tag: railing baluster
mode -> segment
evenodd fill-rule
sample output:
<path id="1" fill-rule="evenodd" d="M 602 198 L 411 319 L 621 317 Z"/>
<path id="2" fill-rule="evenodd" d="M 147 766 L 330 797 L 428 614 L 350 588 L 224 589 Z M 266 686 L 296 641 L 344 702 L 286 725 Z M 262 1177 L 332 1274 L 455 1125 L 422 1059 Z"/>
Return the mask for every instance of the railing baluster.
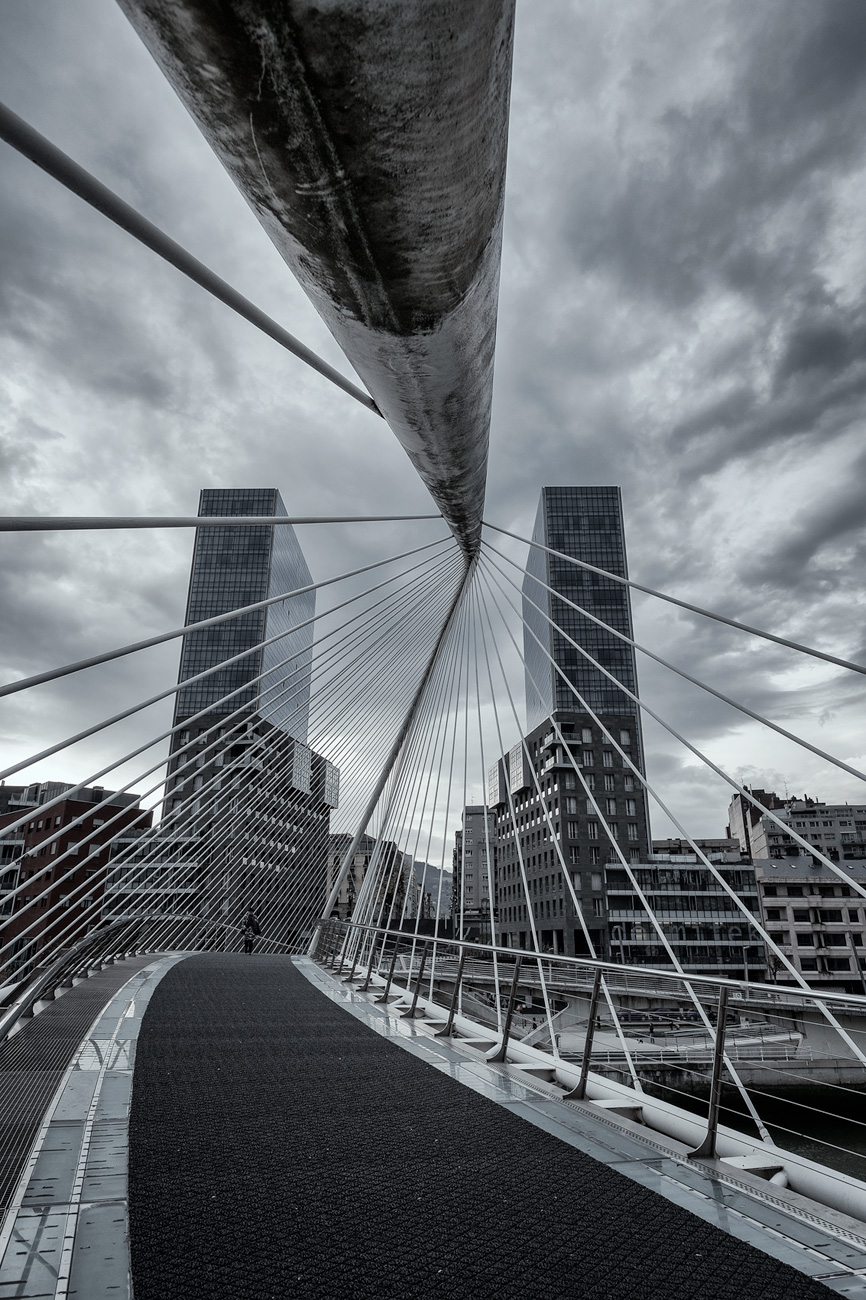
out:
<path id="1" fill-rule="evenodd" d="M 390 965 L 385 987 L 382 995 L 376 999 L 376 1003 L 387 1003 L 388 1001 L 396 964 L 399 943 L 399 939 L 396 935 L 394 938 L 394 946 Z"/>
<path id="2" fill-rule="evenodd" d="M 466 955 L 466 947 L 461 947 L 453 994 L 445 1027 L 436 1033 L 435 1037 L 449 1037 L 453 1035 L 453 1024 L 456 1012 L 462 980 Z"/>
<path id="3" fill-rule="evenodd" d="M 372 977 L 373 968 L 375 961 L 377 946 L 379 944 L 380 936 L 374 932 L 372 938 L 369 963 L 365 980 L 359 987 L 359 992 L 365 992 L 369 989 Z M 382 943 L 384 944 L 385 937 L 383 934 Z"/>
<path id="4" fill-rule="evenodd" d="M 500 1047 L 493 1057 L 486 1058 L 492 1062 L 502 1062 L 506 1060 L 508 1044 L 513 1013 L 522 961 L 522 955 L 518 954 L 512 979 L 505 1021 L 503 1028 L 502 1042 Z"/>
<path id="5" fill-rule="evenodd" d="M 595 971 L 590 999 L 587 1027 L 580 1074 L 578 1082 L 572 1090 L 564 1095 L 563 1099 L 572 1100 L 584 1100 L 591 1058 L 597 1011 L 602 975 L 602 970 L 598 967 Z"/>
<path id="6" fill-rule="evenodd" d="M 728 992 L 728 987 L 723 985 L 719 990 L 715 1045 L 712 1070 L 708 1115 L 707 1133 L 699 1147 L 689 1154 L 690 1158 L 715 1159 L 721 1088 L 721 1076 L 724 1054 Z"/>
<path id="7" fill-rule="evenodd" d="M 430 947 L 430 942 L 426 940 L 423 946 L 420 964 L 413 997 L 410 1009 L 408 1011 L 401 1013 L 401 1018 L 414 1018 L 415 1016 L 421 986 L 423 981 L 424 971 Z"/>
<path id="8" fill-rule="evenodd" d="M 353 982 L 355 976 L 355 972 L 359 961 L 363 943 L 363 930 L 354 935 L 355 943 L 354 957 L 349 975 L 342 981 L 348 984 Z"/>

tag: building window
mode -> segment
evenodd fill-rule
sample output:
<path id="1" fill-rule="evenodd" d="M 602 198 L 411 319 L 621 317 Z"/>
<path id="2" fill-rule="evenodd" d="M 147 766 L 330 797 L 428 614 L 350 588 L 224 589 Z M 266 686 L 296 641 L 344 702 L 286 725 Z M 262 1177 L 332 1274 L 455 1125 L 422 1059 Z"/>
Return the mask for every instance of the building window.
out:
<path id="1" fill-rule="evenodd" d="M 603 900 L 600 898 L 593 898 L 593 912 L 594 916 L 599 917 L 603 916 Z"/>
<path id="2" fill-rule="evenodd" d="M 637 823 L 628 823 L 627 828 L 627 837 L 630 842 L 637 842 L 639 837 L 639 829 Z"/>
<path id="3" fill-rule="evenodd" d="M 564 775 L 564 788 L 567 790 L 573 790 L 577 788 L 577 781 L 576 774 L 572 771 L 566 771 Z"/>
<path id="4" fill-rule="evenodd" d="M 615 816 L 617 811 L 616 800 L 609 798 L 606 801 L 606 811 L 608 816 Z"/>
<path id="5" fill-rule="evenodd" d="M 569 851 L 569 857 L 570 863 L 574 865 L 579 863 L 580 859 L 579 854 L 579 847 L 575 845 L 571 845 Z"/>
<path id="6" fill-rule="evenodd" d="M 777 908 L 772 909 L 767 909 L 766 915 L 768 920 L 775 921 L 781 920 L 781 910 Z M 805 918 L 799 917 L 795 911 L 793 920 L 804 919 L 808 921 L 808 913 Z"/>
<path id="7" fill-rule="evenodd" d="M 578 801 L 576 797 L 567 797 L 565 801 L 566 807 L 565 811 L 569 814 L 577 814 L 579 810 L 578 807 Z"/>
<path id="8" fill-rule="evenodd" d="M 827 959 L 827 967 L 829 971 L 838 972 L 851 970 L 850 959 L 844 958 L 832 957 Z"/>
<path id="9" fill-rule="evenodd" d="M 593 739 L 592 729 L 588 728 L 582 728 L 581 739 L 584 744 L 591 744 Z"/>
<path id="10" fill-rule="evenodd" d="M 620 745 L 624 747 L 630 746 L 631 740 L 630 732 L 626 730 L 620 730 Z"/>
<path id="11" fill-rule="evenodd" d="M 636 864 L 640 862 L 640 851 L 636 848 L 632 848 L 629 852 L 629 859 L 631 864 Z"/>
<path id="12" fill-rule="evenodd" d="M 594 822 L 589 822 L 587 828 L 588 836 L 590 840 L 598 840 L 599 836 L 599 831 L 598 824 Z"/>
<path id="13" fill-rule="evenodd" d="M 569 821 L 567 824 L 567 837 L 570 839 L 577 839 L 579 835 L 579 823 L 575 821 Z"/>
<path id="14" fill-rule="evenodd" d="M 628 774 L 623 777 L 623 787 L 626 792 L 631 792 L 635 788 L 633 775 Z"/>
<path id="15" fill-rule="evenodd" d="M 626 814 L 629 816 L 636 816 L 636 801 L 633 799 L 626 799 Z"/>
<path id="16" fill-rule="evenodd" d="M 596 865 L 600 863 L 600 848 L 596 846 L 590 846 L 590 862 L 592 865 Z"/>
<path id="17" fill-rule="evenodd" d="M 593 891 L 601 891 L 603 886 L 602 880 L 602 876 L 600 872 L 591 872 L 591 887 Z"/>
<path id="18" fill-rule="evenodd" d="M 765 897 L 776 897 L 778 892 L 777 887 L 770 885 L 763 887 L 763 893 Z"/>
<path id="19" fill-rule="evenodd" d="M 593 751 L 589 750 L 583 750 L 581 757 L 581 765 L 584 767 L 592 767 L 594 764 L 594 758 Z"/>
<path id="20" fill-rule="evenodd" d="M 801 958 L 800 963 L 801 969 L 804 971 L 816 972 L 818 968 L 817 958 Z"/>
<path id="21" fill-rule="evenodd" d="M 614 755 L 612 750 L 603 750 L 603 766 L 611 769 L 614 765 Z"/>
<path id="22" fill-rule="evenodd" d="M 798 947 L 815 947 L 815 936 L 811 933 L 801 933 L 796 935 Z"/>

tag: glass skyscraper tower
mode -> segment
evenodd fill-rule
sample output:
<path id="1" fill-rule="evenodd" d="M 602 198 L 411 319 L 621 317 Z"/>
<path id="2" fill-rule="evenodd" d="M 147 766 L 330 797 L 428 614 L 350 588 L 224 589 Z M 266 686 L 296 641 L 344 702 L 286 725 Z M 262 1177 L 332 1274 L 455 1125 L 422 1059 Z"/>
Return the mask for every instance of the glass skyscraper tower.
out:
<path id="1" fill-rule="evenodd" d="M 620 491 L 618 487 L 544 487 L 542 492 L 523 584 L 524 646 L 528 733 L 490 770 L 488 802 L 496 813 L 498 926 L 504 943 L 529 947 L 533 929 L 542 948 L 569 953 L 605 953 L 607 946 L 605 867 L 619 862 L 617 848 L 628 863 L 647 863 L 651 850 L 646 798 L 637 774 L 644 772 L 643 742 L 638 706 L 617 683 L 637 696 L 636 660 L 632 647 L 588 618 L 588 613 L 631 638 L 632 622 L 628 587 L 550 554 L 546 547 L 622 577 L 628 576 Z M 579 903 L 582 924 L 564 877 L 564 867 Z M 596 665 L 604 667 L 615 680 L 606 677 Z M 525 896 L 524 877 L 531 892 Z"/>
<path id="2" fill-rule="evenodd" d="M 638 707 L 565 638 L 564 631 L 630 691 L 637 695 L 637 678 L 634 649 L 555 596 L 557 592 L 626 636 L 633 637 L 629 588 L 563 560 L 531 546 L 523 586 L 523 612 L 528 626 L 524 631 L 527 719 L 530 730 L 559 710 L 580 711 L 581 706 L 567 683 L 571 683 L 592 711 L 614 720 L 629 717 L 639 731 Z M 532 541 L 622 577 L 628 577 L 620 488 L 616 487 L 543 487 Z M 554 630 L 549 619 L 563 631 Z"/>
<path id="3" fill-rule="evenodd" d="M 178 682 L 215 667 L 207 677 L 178 691 L 169 764 L 167 808 L 172 832 L 183 831 L 195 840 L 200 865 L 200 910 L 208 944 L 236 947 L 240 915 L 252 905 L 267 937 L 301 949 L 325 900 L 330 811 L 338 805 L 339 770 L 308 746 L 315 592 L 293 593 L 311 584 L 311 577 L 292 525 L 265 522 L 287 514 L 276 488 L 257 489 L 204 489 L 200 495 L 199 516 L 262 516 L 263 524 L 197 529 L 185 619 L 188 624 L 288 593 L 287 599 L 184 636 Z M 238 655 L 237 663 L 216 667 Z"/>
<path id="4" fill-rule="evenodd" d="M 305 592 L 286 601 L 184 637 L 179 682 L 189 678 L 249 648 L 251 654 L 178 693 L 174 724 L 208 707 L 217 715 L 233 713 L 242 705 L 249 705 L 263 718 L 303 742 L 307 740 L 315 592 Z M 197 531 L 185 620 L 192 623 L 310 585 L 312 580 L 292 525 L 208 528 Z M 266 489 L 204 489 L 200 495 L 199 516 L 287 516 L 278 490 Z M 262 643 L 303 623 L 307 624 L 270 645 Z M 250 686 L 227 699 L 222 698 L 249 682 Z"/>

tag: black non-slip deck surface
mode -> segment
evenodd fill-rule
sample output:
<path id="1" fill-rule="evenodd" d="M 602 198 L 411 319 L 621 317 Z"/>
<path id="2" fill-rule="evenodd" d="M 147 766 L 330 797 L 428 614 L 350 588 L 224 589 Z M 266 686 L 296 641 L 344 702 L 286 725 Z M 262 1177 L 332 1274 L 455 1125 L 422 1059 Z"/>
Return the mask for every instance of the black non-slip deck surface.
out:
<path id="1" fill-rule="evenodd" d="M 117 962 L 73 987 L 31 1019 L 13 1036 L 0 1045 L 0 1211 L 8 1205 L 13 1195 L 50 1101 L 82 1040 L 99 1014 L 114 994 L 134 973 L 154 960 L 152 956 L 141 956 Z"/>
<path id="2" fill-rule="evenodd" d="M 132 1275 L 136 1300 L 239 1300 L 248 1297 L 462 1300 L 827 1300 L 828 1291 L 481 1097 L 373 1032 L 312 986 L 284 957 L 207 954 L 184 960 L 168 972 L 152 996 L 139 1039 L 134 1080 L 130 1141 Z"/>

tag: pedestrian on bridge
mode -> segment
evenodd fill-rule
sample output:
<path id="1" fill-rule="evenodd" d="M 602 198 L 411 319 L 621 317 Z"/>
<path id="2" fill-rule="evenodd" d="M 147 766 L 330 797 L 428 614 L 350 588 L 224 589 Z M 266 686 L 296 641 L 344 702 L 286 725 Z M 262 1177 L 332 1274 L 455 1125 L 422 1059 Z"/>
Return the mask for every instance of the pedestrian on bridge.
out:
<path id="1" fill-rule="evenodd" d="M 242 926 L 242 934 L 244 945 L 244 953 L 248 955 L 253 952 L 255 939 L 261 934 L 261 928 L 255 916 L 251 907 L 250 907 L 247 913 Z"/>

